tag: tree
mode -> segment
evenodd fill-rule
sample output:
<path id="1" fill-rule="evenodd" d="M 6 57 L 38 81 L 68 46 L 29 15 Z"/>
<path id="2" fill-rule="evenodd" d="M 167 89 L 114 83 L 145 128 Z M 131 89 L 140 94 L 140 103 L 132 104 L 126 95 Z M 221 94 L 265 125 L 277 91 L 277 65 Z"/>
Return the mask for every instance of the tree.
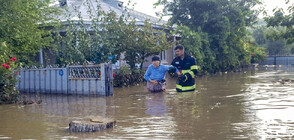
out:
<path id="1" fill-rule="evenodd" d="M 270 39 L 267 44 L 267 47 L 269 55 L 281 55 L 286 54 L 286 53 L 291 51 L 292 50 L 287 50 L 286 41 L 284 40 L 272 40 Z"/>
<path id="2" fill-rule="evenodd" d="M 31 56 L 35 55 L 39 50 L 41 48 L 52 47 L 52 41 L 53 43 L 52 34 L 52 28 L 48 28 L 56 25 L 57 21 L 51 16 L 54 14 L 58 14 L 58 10 L 53 7 L 49 7 L 50 0 L 0 0 L 1 5 L 0 6 L 0 42 L 6 42 L 7 48 L 16 55 L 13 56 L 17 56 L 21 62 L 30 63 L 34 61 Z"/>
<path id="3" fill-rule="evenodd" d="M 145 21 L 143 26 L 136 25 L 136 20 L 134 19 L 127 21 L 128 17 L 124 17 L 124 15 L 118 18 L 114 12 L 110 12 L 107 17 L 108 17 L 105 23 L 108 23 L 102 25 L 103 31 L 102 30 L 103 42 L 103 46 L 107 46 L 107 48 L 113 48 L 114 55 L 119 58 L 121 54 L 124 54 L 126 62 L 129 64 L 131 69 L 133 70 L 136 68 L 136 64 L 140 64 L 140 68 L 142 69 L 143 64 L 146 60 L 145 59 L 150 56 L 159 54 L 162 51 L 166 49 L 172 47 L 171 42 L 168 41 L 168 35 L 162 30 L 157 30 L 153 28 L 152 24 L 147 20 Z"/>
<path id="4" fill-rule="evenodd" d="M 4 42 L 0 44 L 0 105 L 4 103 L 12 103 L 16 102 L 18 98 L 19 92 L 15 87 L 15 85 L 17 81 L 16 76 L 17 78 L 16 68 L 18 67 L 17 58 L 13 56 L 11 51 L 10 50 L 7 46 L 5 42 Z"/>
<path id="5" fill-rule="evenodd" d="M 80 15 L 78 21 L 67 20 L 68 25 L 66 28 L 66 34 L 58 39 L 66 46 L 59 46 L 59 54 L 58 63 L 70 63 L 90 61 L 98 64 L 100 63 L 109 62 L 109 57 L 113 58 L 111 62 L 115 62 L 124 54 L 126 62 L 129 64 L 132 70 L 136 69 L 136 64 L 140 64 L 141 69 L 147 57 L 158 54 L 162 51 L 172 46 L 168 39 L 168 35 L 164 31 L 165 27 L 163 25 L 162 29 L 154 29 L 152 24 L 147 19 L 143 25 L 137 25 L 136 20 L 129 17 L 126 10 L 121 16 L 117 16 L 115 12 L 111 11 L 107 13 L 99 10 L 95 13 L 89 8 L 88 14 L 91 19 L 91 24 L 85 25 L 83 19 Z M 97 9 L 101 9 L 98 4 Z"/>
<path id="6" fill-rule="evenodd" d="M 285 55 L 292 54 L 291 48 L 292 50 L 293 46 L 294 45 L 287 44 L 285 39 L 284 38 L 280 38 L 279 33 L 282 32 L 286 31 L 287 30 L 283 27 L 271 27 L 261 26 L 252 31 L 252 35 L 257 44 L 253 44 L 256 46 L 260 46 L 265 47 L 269 55 Z"/>
<path id="7" fill-rule="evenodd" d="M 15 87 L 15 83 L 17 82 L 16 75 L 17 77 L 16 70 L 18 66 L 19 62 L 23 62 L 27 64 L 31 64 L 35 62 L 33 56 L 38 52 L 40 48 L 52 47 L 53 43 L 53 28 L 51 27 L 58 25 L 56 20 L 51 16 L 58 14 L 59 10 L 49 6 L 50 0 L 0 0 L 1 5 L 0 6 L 0 61 L 1 65 L 0 70 L 0 104 L 5 103 L 12 103 L 18 100 L 18 92 Z"/>
<path id="8" fill-rule="evenodd" d="M 159 0 L 155 5 L 163 4 L 165 7 L 164 12 L 172 16 L 170 20 L 169 20 L 171 24 L 183 25 L 187 26 L 196 32 L 202 32 L 207 33 L 209 42 L 210 51 L 205 52 L 204 56 L 208 55 L 215 57 L 206 61 L 213 61 L 208 63 L 212 64 L 214 71 L 225 71 L 234 69 L 244 64 L 250 63 L 247 58 L 250 57 L 246 52 L 246 36 L 247 32 L 246 27 L 251 26 L 255 23 L 258 12 L 257 10 L 251 10 L 255 5 L 260 4 L 260 0 L 205 0 L 207 1 L 199 0 L 189 0 L 185 1 L 179 0 L 175 0 L 170 2 L 166 0 Z"/>
<path id="9" fill-rule="evenodd" d="M 131 37 L 132 41 L 130 43 L 126 43 L 126 47 L 127 47 L 125 51 L 126 59 L 129 63 L 133 69 L 134 64 L 139 63 L 140 65 L 140 69 L 142 69 L 144 63 L 146 58 L 153 55 L 157 55 L 161 52 L 167 49 L 172 47 L 172 43 L 168 41 L 168 35 L 161 30 L 156 30 L 152 27 L 152 23 L 151 23 L 147 20 L 146 19 L 143 26 L 136 26 L 134 20 L 132 23 L 128 25 L 133 32 L 130 37 Z M 134 44 L 131 43 L 134 42 Z"/>
<path id="10" fill-rule="evenodd" d="M 294 27 L 293 29 L 294 21 L 294 6 L 292 3 L 292 5 L 288 7 L 288 10 L 289 14 L 285 14 L 283 10 L 284 9 L 276 9 L 274 15 L 275 16 L 270 17 L 266 17 L 265 20 L 267 22 L 267 26 L 270 27 L 285 27 L 286 29 L 285 31 L 281 31 L 273 32 L 272 31 L 271 36 L 276 37 L 274 38 L 275 40 L 282 39 L 286 39 L 287 43 L 288 44 L 292 44 L 294 41 Z M 287 0 L 286 1 L 286 3 L 289 3 L 291 1 Z"/>
<path id="11" fill-rule="evenodd" d="M 196 58 L 197 62 L 198 65 L 202 67 L 200 68 L 205 71 L 212 71 L 213 64 L 211 63 L 215 57 L 211 52 L 207 38 L 207 34 L 206 34 L 202 32 L 196 32 L 190 29 L 189 27 L 185 26 L 178 26 L 177 29 L 174 34 L 181 34 L 181 38 L 178 43 L 183 45 L 184 47 L 185 45 L 185 52 L 186 52 Z"/>
<path id="12" fill-rule="evenodd" d="M 259 45 L 261 46 L 265 44 L 266 43 L 266 39 L 264 31 L 267 30 L 263 27 L 258 27 L 260 28 L 255 29 L 252 34 L 253 37 L 258 44 Z"/>
<path id="13" fill-rule="evenodd" d="M 62 23 L 62 28 L 65 28 L 65 34 L 58 37 L 58 42 L 62 42 L 59 44 L 64 44 L 58 46 L 58 53 L 57 64 L 67 64 L 80 63 L 91 62 L 97 64 L 106 62 L 110 61 L 108 59 L 114 52 L 115 46 L 111 46 L 112 41 L 108 42 L 111 39 L 106 39 L 107 34 L 111 34 L 110 30 L 109 33 L 105 30 L 107 25 L 109 27 L 111 26 L 107 20 L 117 18 L 112 16 L 112 12 L 107 14 L 100 10 L 95 11 L 91 7 L 88 0 L 85 4 L 89 7 L 87 12 L 90 18 L 91 22 L 86 24 L 80 12 L 74 9 L 78 16 L 78 20 L 71 20 L 71 13 L 65 8 L 65 13 L 67 18 L 66 22 Z M 101 9 L 99 4 L 96 9 Z M 113 62 L 117 61 L 114 58 Z"/>

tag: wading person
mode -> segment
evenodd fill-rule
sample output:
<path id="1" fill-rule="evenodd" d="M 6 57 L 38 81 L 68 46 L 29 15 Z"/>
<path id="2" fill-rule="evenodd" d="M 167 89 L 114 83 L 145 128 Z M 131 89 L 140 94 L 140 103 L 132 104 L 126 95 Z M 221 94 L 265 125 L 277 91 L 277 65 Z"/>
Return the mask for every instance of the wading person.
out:
<path id="1" fill-rule="evenodd" d="M 198 67 L 197 65 L 194 57 L 189 55 L 185 53 L 184 47 L 182 45 L 178 45 L 174 48 L 177 57 L 175 58 L 174 59 L 171 64 L 179 70 L 181 74 L 179 75 L 176 86 L 176 90 L 179 92 L 181 92 L 194 91 L 196 87 L 195 82 L 195 78 L 194 78 L 198 71 L 197 72 Z"/>
<path id="2" fill-rule="evenodd" d="M 145 73 L 144 78 L 147 82 L 147 87 L 148 91 L 153 92 L 160 92 L 165 90 L 164 84 L 165 82 L 164 78 L 167 71 L 174 73 L 180 74 L 178 70 L 174 67 L 170 65 L 160 65 L 160 61 L 159 57 L 155 56 L 153 57 L 152 58 L 152 64 L 148 66 L 148 68 L 146 72 Z"/>

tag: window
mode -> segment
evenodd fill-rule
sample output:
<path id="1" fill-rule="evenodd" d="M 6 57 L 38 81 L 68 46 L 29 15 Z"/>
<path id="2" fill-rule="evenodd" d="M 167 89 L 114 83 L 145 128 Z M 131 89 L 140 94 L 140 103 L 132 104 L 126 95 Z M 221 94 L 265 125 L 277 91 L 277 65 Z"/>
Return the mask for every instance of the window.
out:
<path id="1" fill-rule="evenodd" d="M 160 54 L 160 56 L 162 64 L 166 64 L 167 63 L 166 56 L 166 51 L 162 51 Z"/>

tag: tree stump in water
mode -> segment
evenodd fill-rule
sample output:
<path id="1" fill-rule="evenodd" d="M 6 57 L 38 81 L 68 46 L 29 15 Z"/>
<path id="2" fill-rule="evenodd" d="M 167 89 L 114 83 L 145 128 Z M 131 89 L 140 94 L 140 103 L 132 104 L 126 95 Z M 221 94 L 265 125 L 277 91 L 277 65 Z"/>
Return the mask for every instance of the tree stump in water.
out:
<path id="1" fill-rule="evenodd" d="M 105 129 L 112 128 L 116 123 L 116 121 L 111 119 L 108 119 L 100 117 L 91 118 L 91 119 L 87 121 L 71 121 L 69 124 L 69 131 L 74 132 L 93 132 L 100 131 Z"/>

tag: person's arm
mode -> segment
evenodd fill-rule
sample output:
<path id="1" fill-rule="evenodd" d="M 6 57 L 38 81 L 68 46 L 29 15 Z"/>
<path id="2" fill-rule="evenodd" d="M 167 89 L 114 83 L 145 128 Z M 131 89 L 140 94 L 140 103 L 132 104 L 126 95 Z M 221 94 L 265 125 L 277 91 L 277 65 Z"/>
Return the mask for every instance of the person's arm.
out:
<path id="1" fill-rule="evenodd" d="M 151 84 L 155 85 L 159 83 L 155 80 L 153 80 L 150 78 L 151 72 L 151 67 L 150 65 L 144 75 L 144 79 L 148 82 L 153 83 Z"/>
<path id="2" fill-rule="evenodd" d="M 196 63 L 196 61 L 192 56 L 191 60 L 189 60 L 191 64 L 190 67 L 190 69 L 184 74 L 179 75 L 180 80 L 185 82 L 186 81 L 189 79 L 194 78 L 196 75 L 198 71 L 198 67 Z"/>
<path id="3" fill-rule="evenodd" d="M 198 66 L 195 58 L 192 58 L 190 70 L 195 74 L 193 75 L 197 75 L 198 71 Z"/>
<path id="4" fill-rule="evenodd" d="M 190 64 L 190 69 L 186 73 L 181 75 L 180 78 L 181 76 L 182 81 L 187 81 L 187 80 L 195 77 L 197 73 L 198 65 L 197 67 L 196 62 L 194 58 L 193 57 L 189 60 L 191 65 Z"/>
<path id="5" fill-rule="evenodd" d="M 176 70 L 176 73 L 178 76 L 182 74 L 180 72 L 175 66 Z M 173 65 L 172 67 L 174 67 Z"/>
<path id="6" fill-rule="evenodd" d="M 179 77 L 181 74 L 181 73 L 177 68 L 175 65 L 175 59 L 173 59 L 172 63 L 170 64 L 176 68 L 176 73 Z"/>
<path id="7" fill-rule="evenodd" d="M 179 76 L 181 75 L 181 72 L 179 71 L 175 73 Z"/>
<path id="8" fill-rule="evenodd" d="M 151 73 L 151 69 L 150 66 L 149 66 L 146 71 L 144 75 L 144 79 L 148 82 L 151 80 L 150 77 Z"/>
<path id="9" fill-rule="evenodd" d="M 165 71 L 168 71 L 170 74 L 175 73 L 179 76 L 181 74 L 179 70 L 175 67 L 171 65 L 166 65 L 165 67 Z"/>

